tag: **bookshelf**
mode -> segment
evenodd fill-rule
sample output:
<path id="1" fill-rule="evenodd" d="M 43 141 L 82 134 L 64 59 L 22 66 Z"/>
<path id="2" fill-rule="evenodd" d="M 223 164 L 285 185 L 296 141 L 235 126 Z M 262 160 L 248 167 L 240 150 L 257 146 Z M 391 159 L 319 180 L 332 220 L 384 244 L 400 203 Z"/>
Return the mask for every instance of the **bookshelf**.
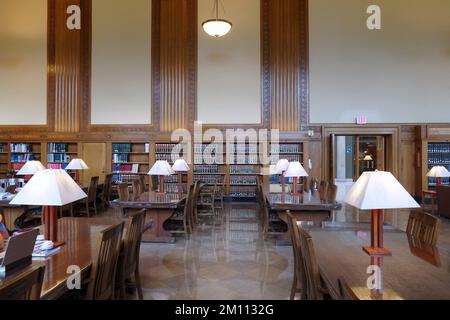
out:
<path id="1" fill-rule="evenodd" d="M 290 162 L 299 161 L 304 167 L 304 147 L 303 143 L 281 143 L 277 144 L 270 144 L 270 153 L 271 165 L 275 165 L 279 159 L 286 159 Z M 270 176 L 270 184 L 281 184 L 279 175 Z M 286 178 L 286 184 L 292 183 L 292 178 Z M 300 179 L 300 185 L 302 180 Z"/>
<path id="2" fill-rule="evenodd" d="M 227 171 L 225 145 L 223 144 L 211 143 L 213 144 L 194 144 L 194 158 L 193 181 L 197 181 L 208 184 L 222 184 L 227 182 Z"/>
<path id="3" fill-rule="evenodd" d="M 450 170 L 450 142 L 431 142 L 427 144 L 428 150 L 427 165 L 427 171 L 431 170 L 435 166 L 443 166 Z M 432 190 L 436 187 L 436 183 L 435 178 L 427 178 L 428 189 Z M 442 185 L 450 185 L 450 178 L 442 178 Z"/>
<path id="4" fill-rule="evenodd" d="M 78 143 L 63 143 L 47 142 L 47 168 L 52 169 L 65 169 L 68 164 L 69 164 L 71 160 L 78 157 Z"/>
<path id="5" fill-rule="evenodd" d="M 41 161 L 41 142 L 37 143 L 11 143 L 9 151 L 9 158 L 11 165 L 10 169 L 16 172 L 20 170 L 27 161 L 33 160 L 37 160 Z"/>
<path id="6" fill-rule="evenodd" d="M 141 174 L 147 176 L 147 174 L 150 169 L 150 143 L 112 143 L 111 150 L 111 171 L 113 175 L 112 180 L 113 185 L 116 185 L 120 183 L 125 183 L 132 184 L 133 180 L 140 178 Z M 147 182 L 148 184 L 148 177 Z"/>
<path id="7" fill-rule="evenodd" d="M 0 143 L 0 179 L 4 179 L 8 176 L 7 175 L 9 168 L 9 161 L 8 144 L 6 143 Z"/>
<path id="8" fill-rule="evenodd" d="M 183 158 L 183 150 L 173 150 L 180 144 L 168 143 L 155 143 L 155 162 L 159 160 L 166 161 L 172 165 L 174 164 L 174 160 L 176 160 L 179 158 Z M 164 191 L 171 193 L 178 193 L 178 175 L 177 174 L 168 177 L 164 177 Z M 189 181 L 189 173 L 182 173 L 182 180 L 183 192 L 187 194 L 187 188 Z M 172 159 L 172 156 L 173 153 L 179 155 Z"/>

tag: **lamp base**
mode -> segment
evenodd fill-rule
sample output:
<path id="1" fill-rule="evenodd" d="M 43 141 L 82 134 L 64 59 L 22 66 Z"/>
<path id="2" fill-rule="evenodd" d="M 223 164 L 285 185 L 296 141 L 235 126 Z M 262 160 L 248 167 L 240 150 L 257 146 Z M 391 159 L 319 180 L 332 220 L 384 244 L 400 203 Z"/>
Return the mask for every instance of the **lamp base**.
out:
<path id="1" fill-rule="evenodd" d="M 363 251 L 367 253 L 368 255 L 373 256 L 392 256 L 392 252 L 389 250 L 385 248 L 376 248 L 365 246 L 364 248 L 363 246 Z"/>

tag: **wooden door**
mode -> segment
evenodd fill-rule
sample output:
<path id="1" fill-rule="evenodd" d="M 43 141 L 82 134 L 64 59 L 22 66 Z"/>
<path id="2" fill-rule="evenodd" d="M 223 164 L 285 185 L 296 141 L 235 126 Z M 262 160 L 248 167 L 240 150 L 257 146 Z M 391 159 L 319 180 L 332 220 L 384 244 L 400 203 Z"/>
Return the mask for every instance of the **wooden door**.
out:
<path id="1" fill-rule="evenodd" d="M 91 177 L 95 176 L 99 176 L 99 183 L 103 183 L 105 178 L 106 170 L 106 143 L 83 143 L 81 152 L 82 158 L 86 163 L 90 169 L 82 171 L 82 186 L 88 186 L 90 182 Z"/>

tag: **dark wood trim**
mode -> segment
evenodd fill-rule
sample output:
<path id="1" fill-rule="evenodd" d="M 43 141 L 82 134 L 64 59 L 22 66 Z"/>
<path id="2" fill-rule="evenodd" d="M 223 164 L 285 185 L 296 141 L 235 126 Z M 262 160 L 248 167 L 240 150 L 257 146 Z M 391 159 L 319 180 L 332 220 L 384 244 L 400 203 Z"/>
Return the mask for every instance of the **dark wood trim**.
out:
<path id="1" fill-rule="evenodd" d="M 55 74 L 56 54 L 56 4 L 55 0 L 48 0 L 47 3 L 48 8 L 47 9 L 47 62 L 48 66 L 47 70 L 47 123 L 49 131 L 54 131 L 55 127 L 54 120 L 55 108 L 56 100 L 55 102 L 56 80 Z"/>
<path id="2" fill-rule="evenodd" d="M 80 87 L 81 93 L 81 109 L 79 117 L 80 121 L 80 132 L 85 132 L 89 130 L 91 109 L 91 87 L 92 65 L 92 0 L 81 0 L 82 21 L 81 44 L 81 83 Z"/>

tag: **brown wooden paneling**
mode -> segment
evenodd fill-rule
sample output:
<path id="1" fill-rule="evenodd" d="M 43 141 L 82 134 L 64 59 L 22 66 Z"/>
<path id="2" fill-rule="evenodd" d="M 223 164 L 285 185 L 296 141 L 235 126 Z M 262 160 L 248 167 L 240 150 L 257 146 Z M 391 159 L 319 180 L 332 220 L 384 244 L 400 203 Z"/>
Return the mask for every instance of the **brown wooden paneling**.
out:
<path id="1" fill-rule="evenodd" d="M 160 22 L 155 27 L 152 40 L 153 50 L 153 104 L 160 112 L 160 131 L 167 132 L 180 128 L 192 128 L 196 115 L 197 61 L 197 1 L 185 0 L 153 0 L 153 18 Z"/>
<path id="2" fill-rule="evenodd" d="M 300 130 L 304 124 L 309 122 L 308 46 L 308 0 L 262 0 L 263 14 L 263 103 L 270 110 L 271 118 L 271 128 L 283 131 L 293 131 Z"/>
<path id="3" fill-rule="evenodd" d="M 49 14 L 48 37 L 48 68 L 49 72 L 48 77 L 48 110 L 52 111 L 51 119 L 51 123 L 55 132 L 78 132 L 80 129 L 80 116 L 83 104 L 90 103 L 89 88 L 89 84 L 85 82 L 89 80 L 90 65 L 85 52 L 89 50 L 86 46 L 89 46 L 88 39 L 90 38 L 85 36 L 90 33 L 90 14 L 91 0 L 48 0 Z M 67 17 L 67 7 L 71 5 L 79 5 L 82 10 L 81 16 L 83 21 L 81 30 L 69 30 L 66 25 Z"/>

